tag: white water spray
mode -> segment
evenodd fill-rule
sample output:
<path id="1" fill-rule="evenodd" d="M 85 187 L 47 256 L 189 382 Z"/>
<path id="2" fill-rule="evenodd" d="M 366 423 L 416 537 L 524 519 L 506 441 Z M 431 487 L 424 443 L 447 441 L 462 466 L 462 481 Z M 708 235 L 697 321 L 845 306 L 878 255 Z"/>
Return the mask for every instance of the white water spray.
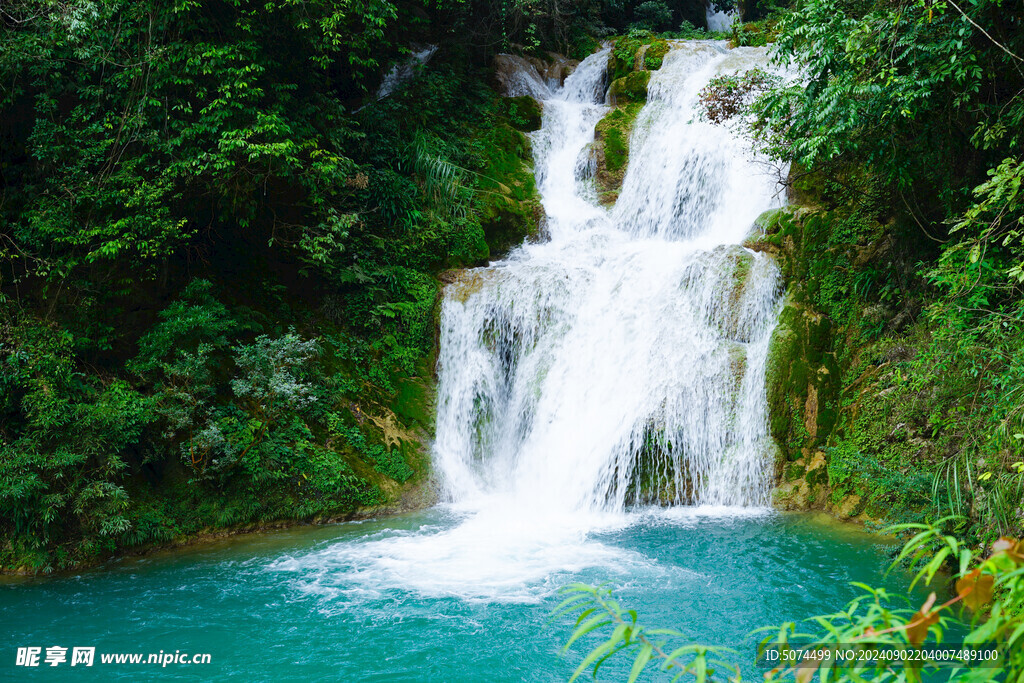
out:
<path id="1" fill-rule="evenodd" d="M 717 10 L 713 5 L 709 3 L 706 9 L 706 18 L 709 30 L 715 32 L 726 32 L 730 30 L 735 22 L 740 19 L 738 10 L 728 10 L 730 11 Z"/>

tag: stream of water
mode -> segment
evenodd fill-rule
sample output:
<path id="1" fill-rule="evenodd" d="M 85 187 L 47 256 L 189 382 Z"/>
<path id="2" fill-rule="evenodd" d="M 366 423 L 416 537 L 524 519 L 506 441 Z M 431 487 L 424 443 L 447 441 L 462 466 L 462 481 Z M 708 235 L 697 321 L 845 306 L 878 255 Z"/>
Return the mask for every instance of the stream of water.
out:
<path id="1" fill-rule="evenodd" d="M 609 582 L 653 624 L 680 628 L 702 642 L 736 647 L 742 664 L 753 660 L 756 627 L 837 609 L 855 593 L 848 581 L 883 583 L 883 548 L 876 537 L 811 516 L 778 514 L 768 509 L 774 460 L 766 423 L 764 362 L 781 295 L 778 271 L 770 259 L 740 247 L 758 213 L 779 204 L 776 182 L 728 130 L 701 122 L 695 108 L 699 90 L 712 76 L 765 64 L 765 51 L 710 42 L 677 44 L 651 78 L 648 101 L 634 125 L 629 166 L 618 200 L 610 210 L 596 202 L 594 128 L 605 112 L 607 50 L 588 57 L 560 87 L 525 70 L 515 82 L 543 101 L 543 128 L 532 135 L 537 179 L 546 214 L 545 239 L 529 242 L 490 267 L 470 270 L 446 288 L 443 305 L 434 463 L 443 501 L 437 508 L 403 517 L 290 531 L 125 561 L 74 577 L 0 584 L 0 620 L 8 637 L 0 658 L 0 676 L 13 672 L 16 647 L 95 646 L 99 652 L 210 652 L 209 666 L 99 665 L 74 677 L 166 677 L 187 680 L 566 681 L 576 659 L 557 654 L 570 629 L 546 620 L 560 586 L 572 581 Z M 31 676 L 71 681 L 69 670 L 43 667 Z"/>

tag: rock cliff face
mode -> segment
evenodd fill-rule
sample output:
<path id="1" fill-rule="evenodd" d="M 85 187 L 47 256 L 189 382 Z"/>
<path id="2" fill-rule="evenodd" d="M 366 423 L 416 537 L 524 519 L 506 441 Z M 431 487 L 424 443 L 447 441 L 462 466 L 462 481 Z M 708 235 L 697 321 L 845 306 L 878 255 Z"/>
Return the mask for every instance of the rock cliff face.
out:
<path id="1" fill-rule="evenodd" d="M 907 229 L 890 220 L 884 224 L 861 215 L 840 204 L 822 202 L 811 180 L 797 179 L 791 206 L 762 214 L 745 246 L 775 256 L 786 284 L 786 300 L 771 342 L 766 375 L 771 434 L 778 447 L 776 505 L 783 509 L 822 509 L 844 519 L 910 519 L 928 504 L 932 482 L 928 469 L 938 447 L 928 438 L 927 423 L 937 401 L 930 392 L 911 387 L 901 378 L 899 365 L 915 355 L 914 338 L 929 334 L 925 322 L 915 322 L 919 308 L 917 299 L 893 284 L 912 277 L 916 266 L 900 244 Z"/>
<path id="2" fill-rule="evenodd" d="M 764 213 L 757 221 L 754 235 L 744 245 L 752 249 L 769 253 L 777 258 L 786 282 L 786 301 L 770 343 L 766 381 L 768 397 L 770 432 L 779 449 L 777 468 L 779 484 L 775 494 L 775 504 L 784 509 L 828 508 L 828 476 L 825 449 L 836 423 L 842 382 L 842 370 L 834 349 L 833 323 L 814 306 L 807 292 L 806 249 L 815 247 L 805 235 L 808 218 L 814 214 L 813 209 L 788 207 Z"/>

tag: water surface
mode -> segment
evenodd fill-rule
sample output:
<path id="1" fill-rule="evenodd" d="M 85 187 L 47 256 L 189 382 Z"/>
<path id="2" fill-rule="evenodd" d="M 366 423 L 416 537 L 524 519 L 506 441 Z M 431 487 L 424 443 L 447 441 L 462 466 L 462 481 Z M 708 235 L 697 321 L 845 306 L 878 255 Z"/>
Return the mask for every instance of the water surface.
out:
<path id="1" fill-rule="evenodd" d="M 793 620 L 839 608 L 857 593 L 849 581 L 905 585 L 905 575 L 884 579 L 887 546 L 882 538 L 820 516 L 691 509 L 629 513 L 615 526 L 579 539 L 581 567 L 556 569 L 539 578 L 518 583 L 514 571 L 530 576 L 535 557 L 506 569 L 506 585 L 461 586 L 431 575 L 432 556 L 420 558 L 427 572 L 417 576 L 415 557 L 405 566 L 373 555 L 373 544 L 393 544 L 459 529 L 465 514 L 439 508 L 396 518 L 298 529 L 233 539 L 121 561 L 76 576 L 9 580 L 0 585 L 0 619 L 5 637 L 0 659 L 0 679 L 23 680 L 282 680 L 427 681 L 566 681 L 583 651 L 560 657 L 559 650 L 571 631 L 571 623 L 548 621 L 559 587 L 571 581 L 612 582 L 621 600 L 638 610 L 647 624 L 680 628 L 698 641 L 737 648 L 750 676 L 755 640 L 748 632 L 758 626 Z M 95 646 L 98 652 L 201 652 L 212 654 L 210 665 L 105 665 L 28 669 L 14 667 L 17 646 Z M 612 668 L 603 680 L 619 680 L 624 670 Z M 405 574 L 408 586 L 395 580 Z"/>

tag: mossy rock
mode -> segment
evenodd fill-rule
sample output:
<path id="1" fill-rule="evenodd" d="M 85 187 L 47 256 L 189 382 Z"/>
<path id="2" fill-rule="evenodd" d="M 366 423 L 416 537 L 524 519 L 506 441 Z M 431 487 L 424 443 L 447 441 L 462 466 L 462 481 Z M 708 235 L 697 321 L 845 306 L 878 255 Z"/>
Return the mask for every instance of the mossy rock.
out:
<path id="1" fill-rule="evenodd" d="M 836 422 L 841 378 L 840 368 L 830 348 L 832 343 L 831 326 L 823 316 L 790 299 L 780 313 L 779 322 L 770 339 L 766 375 L 770 433 L 790 461 L 797 458 L 803 449 L 823 446 L 827 441 Z"/>
<path id="2" fill-rule="evenodd" d="M 666 452 L 663 430 L 651 426 L 645 435 L 643 444 L 635 457 L 625 492 L 625 498 L 628 504 L 651 505 L 691 504 L 693 498 L 692 481 L 687 472 L 678 470 L 683 464 L 672 455 L 670 446 Z"/>
<path id="3" fill-rule="evenodd" d="M 729 304 L 715 308 L 712 312 L 711 322 L 725 338 L 739 342 L 751 342 L 748 331 L 740 330 L 740 302 L 746 290 L 755 257 L 749 250 L 737 245 L 726 245 L 715 248 L 714 253 L 720 256 L 719 262 L 721 270 L 723 292 L 728 300 Z"/>
<path id="4" fill-rule="evenodd" d="M 609 88 L 609 100 L 614 108 L 595 126 L 595 140 L 592 150 L 596 168 L 594 176 L 599 203 L 607 206 L 614 204 L 618 197 L 628 164 L 630 135 L 636 118 L 646 101 L 650 71 L 630 71 L 614 79 Z M 614 51 L 609 68 L 615 75 L 616 71 Z"/>
<path id="5" fill-rule="evenodd" d="M 784 454 L 788 457 L 785 446 L 788 442 L 793 420 L 793 413 L 790 398 L 791 385 L 790 380 L 793 361 L 799 352 L 800 346 L 796 333 L 786 325 L 778 324 L 773 332 L 770 341 L 767 362 L 766 378 L 770 433 L 783 450 Z"/>
<path id="6" fill-rule="evenodd" d="M 527 132 L 540 129 L 542 122 L 542 106 L 537 100 L 530 96 L 520 96 L 502 98 L 500 108 L 501 112 L 507 119 L 510 125 L 517 130 Z"/>
<path id="7" fill-rule="evenodd" d="M 616 105 L 641 102 L 645 102 L 647 97 L 647 90 L 650 79 L 650 71 L 634 71 L 613 81 L 609 88 L 609 99 L 612 105 Z"/>
<path id="8" fill-rule="evenodd" d="M 629 111 L 622 109 L 614 109 L 597 123 L 595 130 L 595 140 L 602 142 L 603 164 L 599 161 L 599 165 L 609 172 L 614 174 L 624 170 L 628 162 L 629 138 L 634 118 Z"/>
<path id="9" fill-rule="evenodd" d="M 777 234 L 781 227 L 782 222 L 787 214 L 787 207 L 783 207 L 768 210 L 759 215 L 754 221 L 751 239 L 758 240 L 770 237 Z"/>
<path id="10" fill-rule="evenodd" d="M 787 207 L 781 207 L 774 209 L 770 209 L 764 212 L 755 219 L 755 225 L 766 234 L 774 234 L 780 229 L 782 220 L 788 214 Z"/>
<path id="11" fill-rule="evenodd" d="M 778 508 L 784 510 L 801 510 L 820 509 L 827 504 L 829 496 L 827 461 L 822 451 L 810 451 L 799 458 L 783 463 L 778 483 L 773 493 L 773 504 Z"/>
<path id="12" fill-rule="evenodd" d="M 537 231 L 543 217 L 543 211 L 531 166 L 532 159 L 528 137 L 508 124 L 500 124 L 489 131 L 483 142 L 487 151 L 487 166 L 481 175 L 484 192 L 477 194 L 476 212 L 482 231 L 481 239 L 485 242 L 487 249 L 486 258 L 496 258 Z"/>
<path id="13" fill-rule="evenodd" d="M 657 70 L 661 68 L 665 55 L 670 51 L 670 46 L 666 40 L 657 40 L 646 47 L 643 56 L 643 61 L 644 67 L 648 70 Z"/>
<path id="14" fill-rule="evenodd" d="M 642 103 L 632 103 L 613 109 L 595 126 L 595 140 L 593 148 L 596 169 L 595 178 L 599 199 L 603 204 L 610 205 L 617 199 L 628 164 L 630 136 L 637 115 L 642 107 Z"/>
<path id="15" fill-rule="evenodd" d="M 614 47 L 609 56 L 608 71 L 611 80 L 613 81 L 624 77 L 635 70 L 641 50 L 645 43 L 642 39 L 621 37 L 614 40 Z"/>
<path id="16" fill-rule="evenodd" d="M 670 50 L 671 46 L 666 40 L 648 35 L 641 37 L 621 37 L 614 39 L 614 47 L 609 57 L 608 73 L 613 81 L 624 77 L 633 72 L 639 72 L 645 70 L 657 70 L 662 66 L 664 57 Z"/>
<path id="17" fill-rule="evenodd" d="M 428 434 L 433 433 L 435 388 L 433 382 L 433 367 L 435 360 L 433 353 L 422 358 L 416 367 L 416 374 L 412 376 L 400 376 L 394 379 L 393 383 L 396 389 L 390 408 L 403 423 L 414 427 Z"/>
<path id="18" fill-rule="evenodd" d="M 748 364 L 747 349 L 743 344 L 737 343 L 732 343 L 727 348 L 730 378 L 734 381 L 734 391 L 739 391 L 743 378 L 746 373 Z"/>

